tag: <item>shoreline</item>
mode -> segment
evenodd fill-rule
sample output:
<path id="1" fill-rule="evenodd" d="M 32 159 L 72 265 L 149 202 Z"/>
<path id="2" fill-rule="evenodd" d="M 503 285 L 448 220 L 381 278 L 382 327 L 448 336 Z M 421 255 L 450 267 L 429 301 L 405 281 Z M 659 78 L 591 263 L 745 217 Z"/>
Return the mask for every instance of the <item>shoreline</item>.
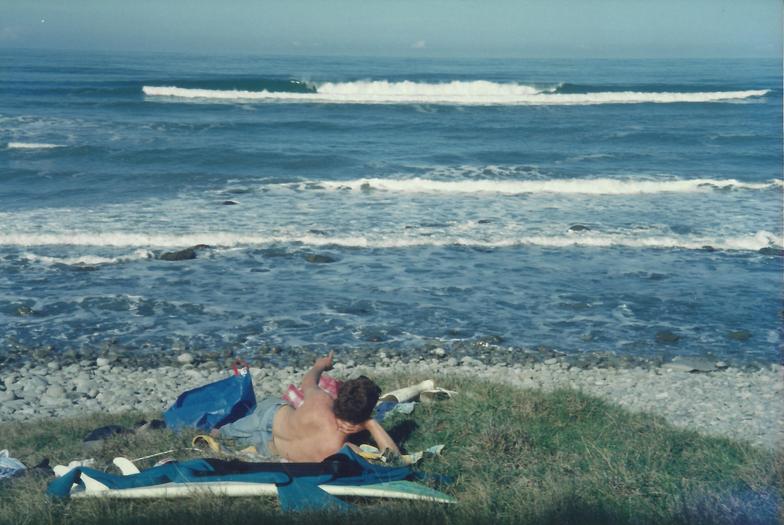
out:
<path id="1" fill-rule="evenodd" d="M 525 389 L 549 391 L 561 388 L 577 389 L 636 412 L 641 411 L 661 416 L 676 427 L 695 430 L 703 434 L 745 440 L 756 446 L 771 449 L 784 447 L 784 368 L 776 363 L 753 370 L 726 366 L 701 373 L 692 367 L 705 361 L 690 363 L 687 357 L 656 367 L 604 367 L 580 368 L 569 363 L 568 359 L 554 357 L 531 364 L 488 365 L 468 356 L 461 359 L 437 355 L 408 361 L 379 355 L 375 365 L 357 365 L 354 361 L 338 362 L 331 374 L 340 379 L 363 374 L 373 377 L 404 375 L 443 378 L 459 391 L 459 379 L 463 377 L 501 383 Z M 131 411 L 152 412 L 166 410 L 181 392 L 226 377 L 227 371 L 212 360 L 194 367 L 191 354 L 177 355 L 180 364 L 152 368 L 130 367 L 106 357 L 63 366 L 57 361 L 35 366 L 29 363 L 16 370 L 3 371 L 0 380 L 0 423 L 36 419 L 76 417 L 92 412 L 118 413 Z M 251 372 L 257 397 L 280 396 L 289 383 L 299 383 L 307 367 L 252 367 Z"/>

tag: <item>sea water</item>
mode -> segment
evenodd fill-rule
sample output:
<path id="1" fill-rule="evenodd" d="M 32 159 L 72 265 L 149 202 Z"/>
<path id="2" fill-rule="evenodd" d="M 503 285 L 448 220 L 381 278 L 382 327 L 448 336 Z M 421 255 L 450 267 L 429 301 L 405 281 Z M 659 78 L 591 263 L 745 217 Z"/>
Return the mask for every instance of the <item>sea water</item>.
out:
<path id="1" fill-rule="evenodd" d="M 760 60 L 491 60 L 228 56 L 22 51 L 1 51 L 0 59 L 0 354 L 12 345 L 55 346 L 56 352 L 113 343 L 135 351 L 226 350 L 241 354 L 270 344 L 286 349 L 358 348 L 369 355 L 387 347 L 414 354 L 426 345 L 490 340 L 517 349 L 544 346 L 566 352 L 608 351 L 639 356 L 686 354 L 741 360 L 777 361 L 782 310 L 782 76 L 779 62 Z M 165 261 L 160 255 L 197 245 L 195 260 Z"/>

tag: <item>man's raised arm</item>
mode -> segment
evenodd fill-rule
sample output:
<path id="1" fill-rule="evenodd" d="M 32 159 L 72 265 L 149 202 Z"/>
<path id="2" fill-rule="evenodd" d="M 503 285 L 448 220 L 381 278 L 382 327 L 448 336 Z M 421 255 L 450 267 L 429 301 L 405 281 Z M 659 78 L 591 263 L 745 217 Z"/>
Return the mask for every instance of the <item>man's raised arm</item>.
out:
<path id="1" fill-rule="evenodd" d="M 304 376 L 302 382 L 302 389 L 306 397 L 309 392 L 317 391 L 320 377 L 323 372 L 332 369 L 333 363 L 334 352 L 331 351 L 328 355 L 320 358 L 316 360 L 313 366 Z"/>

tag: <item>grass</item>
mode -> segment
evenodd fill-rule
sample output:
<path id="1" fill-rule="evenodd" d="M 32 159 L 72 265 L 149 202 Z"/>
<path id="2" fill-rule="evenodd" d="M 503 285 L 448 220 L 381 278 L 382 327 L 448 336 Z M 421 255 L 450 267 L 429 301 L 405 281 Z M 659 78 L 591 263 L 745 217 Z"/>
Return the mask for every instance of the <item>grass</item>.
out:
<path id="1" fill-rule="evenodd" d="M 725 439 L 706 437 L 671 427 L 661 418 L 644 414 L 633 414 L 601 400 L 568 390 L 551 393 L 521 390 L 495 384 L 445 378 L 438 383 L 461 392 L 454 400 L 419 406 L 411 416 L 394 415 L 384 423 L 412 451 L 440 443 L 447 444 L 442 457 L 426 460 L 419 469 L 454 477 L 454 483 L 439 488 L 457 497 L 459 504 L 449 506 L 378 501 L 358 501 L 356 510 L 348 514 L 282 513 L 272 498 L 222 498 L 216 497 L 148 501 L 74 500 L 66 503 L 49 501 L 44 495 L 47 478 L 33 474 L 0 484 L 0 524 L 55 523 L 91 524 L 216 523 L 370 523 L 377 524 L 436 523 L 576 523 L 656 523 L 743 524 L 784 522 L 781 506 L 784 456 Z M 46 457 L 54 464 L 92 456 L 105 466 L 115 456 L 138 457 L 175 447 L 180 458 L 197 454 L 187 451 L 191 435 L 157 431 L 141 435 L 120 435 L 106 441 L 102 449 L 85 451 L 81 440 L 89 430 L 107 424 L 130 425 L 144 415 L 128 414 L 120 416 L 94 415 L 72 420 L 0 424 L 0 445 L 29 466 Z M 398 387 L 421 379 L 414 377 L 390 377 L 380 382 L 387 387 Z M 142 467 L 150 466 L 155 459 L 139 462 Z"/>

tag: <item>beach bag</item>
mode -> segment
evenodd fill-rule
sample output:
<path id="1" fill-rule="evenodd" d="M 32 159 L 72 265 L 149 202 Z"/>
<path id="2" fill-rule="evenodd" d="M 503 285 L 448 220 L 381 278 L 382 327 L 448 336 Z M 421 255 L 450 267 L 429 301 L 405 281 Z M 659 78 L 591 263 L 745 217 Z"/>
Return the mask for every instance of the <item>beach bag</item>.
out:
<path id="1" fill-rule="evenodd" d="M 175 402 L 164 414 L 164 419 L 168 428 L 176 431 L 185 427 L 194 428 L 207 431 L 235 421 L 252 412 L 256 406 L 256 400 L 251 377 L 246 366 L 239 369 L 235 366 L 233 375 L 226 378 L 182 393 Z"/>

